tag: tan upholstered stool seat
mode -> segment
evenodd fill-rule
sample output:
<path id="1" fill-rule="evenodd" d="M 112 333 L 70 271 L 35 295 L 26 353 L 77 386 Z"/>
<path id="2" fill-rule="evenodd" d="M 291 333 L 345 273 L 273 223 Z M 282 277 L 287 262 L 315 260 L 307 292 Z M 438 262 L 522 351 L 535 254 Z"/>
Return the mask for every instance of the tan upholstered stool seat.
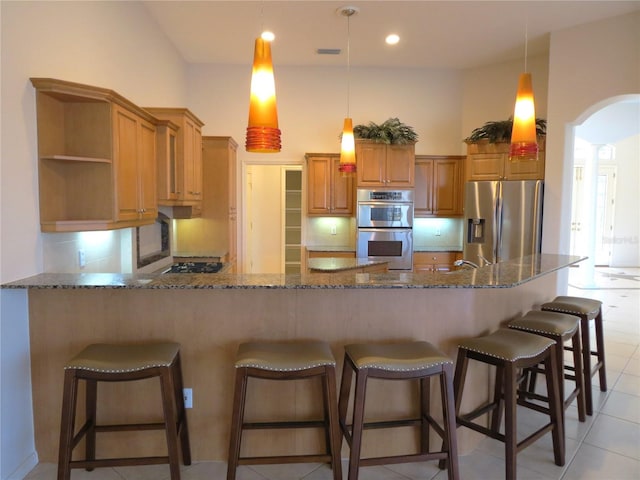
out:
<path id="1" fill-rule="evenodd" d="M 336 389 L 335 360 L 328 342 L 308 340 L 286 342 L 256 341 L 239 344 L 235 362 L 235 384 L 227 470 L 227 480 L 235 480 L 239 465 L 271 464 L 278 463 L 302 463 L 325 462 L 331 465 L 334 480 L 342 480 L 340 450 L 341 444 Z M 323 418 L 316 420 L 296 419 L 296 410 L 295 399 L 292 399 L 289 413 L 292 420 L 245 422 L 245 409 L 249 378 L 284 381 L 315 378 L 320 380 L 322 387 L 322 406 Z M 324 430 L 325 446 L 325 453 L 309 454 L 286 454 L 262 456 L 241 456 L 243 432 L 252 429 L 284 429 L 307 429 L 312 428 Z M 287 399 L 283 398 L 282 404 L 285 409 Z M 271 445 L 267 444 L 262 447 L 267 450 Z"/>
<path id="2" fill-rule="evenodd" d="M 58 480 L 70 480 L 72 469 L 83 468 L 90 470 L 99 467 L 150 465 L 168 463 L 171 480 L 180 480 L 180 454 L 185 465 L 191 465 L 191 454 L 183 392 L 183 385 L 179 344 L 174 342 L 156 342 L 136 344 L 93 344 L 86 347 L 66 363 L 64 380 L 58 464 Z M 162 420 L 154 423 L 100 423 L 97 412 L 98 396 L 98 383 L 103 382 L 127 382 L 158 378 L 162 403 Z M 97 434 L 126 431 L 143 431 L 164 429 L 167 446 L 166 456 L 143 456 L 119 458 L 96 458 Z M 80 380 L 86 384 L 85 393 L 84 423 L 75 433 L 76 410 Z M 74 448 L 80 444 L 80 439 L 84 439 L 84 460 L 74 459 Z M 126 411 L 128 405 L 124 404 L 117 409 Z"/>
<path id="3" fill-rule="evenodd" d="M 276 342 L 272 343 L 264 342 L 250 342 L 244 343 L 239 346 L 235 364 L 236 368 L 247 367 L 275 371 L 298 371 L 323 366 L 331 365 L 335 366 L 336 362 L 329 346 L 326 342 L 316 341 L 302 341 L 293 343 Z"/>
<path id="4" fill-rule="evenodd" d="M 453 361 L 430 343 L 422 341 L 410 341 L 388 344 L 352 344 L 344 346 L 345 352 L 338 407 L 342 432 L 350 448 L 349 461 L 348 480 L 357 480 L 360 467 L 367 466 L 438 460 L 441 468 L 447 467 L 449 480 L 454 480 L 459 478 L 453 385 Z M 420 406 L 420 413 L 412 418 L 389 419 L 382 421 L 365 421 L 365 407 L 368 379 L 370 379 L 419 381 L 420 385 L 417 401 Z M 364 432 L 369 428 L 396 428 L 399 427 L 414 427 L 420 430 L 419 452 L 363 458 L 361 451 Z M 430 387 L 431 377 L 437 377 L 440 381 L 442 420 L 441 425 L 432 415 L 430 405 L 431 400 Z M 429 444 L 430 429 L 434 430 L 443 439 L 440 450 L 433 451 Z M 353 404 L 351 422 L 347 417 L 351 399 Z M 353 397 L 350 389 L 355 382 Z"/>
<path id="5" fill-rule="evenodd" d="M 593 415 L 593 392 L 591 378 L 597 373 L 599 377 L 599 385 L 602 392 L 607 390 L 604 335 L 602 307 L 602 302 L 595 299 L 571 296 L 557 296 L 553 301 L 542 304 L 541 310 L 569 314 L 580 318 L 582 364 L 584 381 L 586 411 L 587 415 Z M 592 346 L 590 335 L 590 322 L 594 320 L 595 334 L 595 350 Z M 592 356 L 596 356 L 596 362 L 592 364 Z"/>
<path id="6" fill-rule="evenodd" d="M 172 342 L 136 345 L 124 345 L 94 344 L 87 347 L 74 357 L 65 365 L 64 369 L 80 369 L 98 372 L 131 372 L 156 367 L 169 367 L 174 360 L 180 349 L 180 345 Z"/>
<path id="7" fill-rule="evenodd" d="M 453 364 L 452 360 L 432 345 L 426 342 L 409 342 L 398 344 L 354 344 L 345 346 L 346 351 L 357 368 L 372 368 L 393 371 L 402 371 L 421 370 L 446 363 Z"/>
<path id="8" fill-rule="evenodd" d="M 527 447 L 547 433 L 551 431 L 555 465 L 563 466 L 565 461 L 564 424 L 562 420 L 563 408 L 560 391 L 559 370 L 557 359 L 557 342 L 553 339 L 543 336 L 511 329 L 499 329 L 489 335 L 466 339 L 459 344 L 454 383 L 457 424 L 471 429 L 505 443 L 505 466 L 507 479 L 515 479 L 517 468 L 516 462 L 518 452 Z M 495 377 L 493 398 L 465 414 L 460 413 L 469 361 L 473 360 L 495 366 Z M 535 404 L 523 395 L 519 395 L 519 387 L 522 380 L 521 371 L 536 367 L 543 364 L 547 389 L 546 406 Z M 518 442 L 517 421 L 517 406 L 522 406 L 548 415 L 548 422 Z M 477 417 L 481 417 L 490 413 L 489 428 L 485 420 L 476 421 Z M 504 410 L 504 426 L 502 422 L 502 414 Z"/>
<path id="9" fill-rule="evenodd" d="M 460 348 L 511 362 L 522 359 L 532 358 L 538 356 L 556 342 L 552 341 L 554 340 L 528 333 L 505 329 L 500 329 L 495 332 L 486 336 L 466 339 L 459 344 Z"/>
<path id="10" fill-rule="evenodd" d="M 601 308 L 602 302 L 597 300 L 579 297 L 565 296 L 558 296 L 551 302 L 544 303 L 541 308 L 544 310 L 555 311 L 557 312 L 578 315 L 586 315 L 589 320 L 594 319 L 597 315 Z"/>
<path id="11" fill-rule="evenodd" d="M 566 339 L 572 337 L 579 328 L 579 324 L 578 319 L 573 316 L 565 314 L 547 311 L 529 311 L 527 314 L 509 323 L 509 328 L 521 330 L 534 333 L 536 332 L 546 334 L 559 336 Z"/>

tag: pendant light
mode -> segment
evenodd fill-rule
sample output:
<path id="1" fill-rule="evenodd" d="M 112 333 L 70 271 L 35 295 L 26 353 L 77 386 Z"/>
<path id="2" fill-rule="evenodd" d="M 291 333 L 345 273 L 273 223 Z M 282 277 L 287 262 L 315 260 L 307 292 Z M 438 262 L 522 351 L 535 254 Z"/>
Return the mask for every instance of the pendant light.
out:
<path id="1" fill-rule="evenodd" d="M 527 52 L 528 34 L 526 26 L 525 29 L 525 73 L 520 74 L 519 79 L 514 112 L 509 159 L 526 160 L 524 159 L 537 160 L 538 156 L 538 148 L 537 141 L 535 108 L 531 74 L 527 72 Z"/>
<path id="2" fill-rule="evenodd" d="M 247 152 L 266 153 L 276 153 L 281 151 L 281 132 L 278 126 L 278 121 L 275 88 L 275 84 L 271 54 L 270 40 L 265 40 L 263 37 L 256 38 L 251 83 L 249 115 L 245 146 Z"/>
<path id="3" fill-rule="evenodd" d="M 339 171 L 344 175 L 352 174 L 356 172 L 355 143 L 352 121 L 349 115 L 350 79 L 350 17 L 360 11 L 355 7 L 343 7 L 338 9 L 338 13 L 347 17 L 347 115 L 344 120 L 341 141 L 341 148 L 339 166 Z"/>

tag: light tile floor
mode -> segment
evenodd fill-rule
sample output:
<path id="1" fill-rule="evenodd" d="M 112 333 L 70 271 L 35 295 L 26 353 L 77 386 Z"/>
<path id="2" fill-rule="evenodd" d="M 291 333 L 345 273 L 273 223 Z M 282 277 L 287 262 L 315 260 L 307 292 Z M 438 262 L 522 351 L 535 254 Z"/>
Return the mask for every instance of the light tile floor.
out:
<path id="1" fill-rule="evenodd" d="M 565 467 L 559 467 L 554 464 L 550 435 L 548 434 L 518 455 L 518 478 L 536 480 L 634 480 L 640 478 L 640 268 L 621 269 L 597 269 L 595 284 L 585 287 L 579 278 L 580 269 L 571 269 L 568 294 L 597 299 L 603 302 L 604 313 L 608 392 L 600 392 L 594 378 L 595 413 L 584 424 L 577 421 L 577 409 L 572 406 L 567 410 L 567 453 Z M 487 437 L 472 454 L 460 457 L 461 478 L 472 480 L 498 480 L 504 478 L 504 445 Z M 331 480 L 331 472 L 326 466 L 316 464 L 239 467 L 237 480 Z M 447 478 L 446 471 L 440 471 L 434 463 L 421 463 L 361 468 L 360 480 L 443 480 Z M 76 480 L 169 480 L 168 466 L 159 466 L 98 469 L 93 472 L 74 470 L 71 479 Z M 221 480 L 226 478 L 226 464 L 222 462 L 199 462 L 182 469 L 182 480 Z M 25 480 L 52 480 L 56 478 L 56 465 L 42 463 L 27 476 Z M 540 414 L 519 409 L 519 425 L 523 431 L 536 424 Z M 345 480 L 347 462 L 343 466 Z"/>

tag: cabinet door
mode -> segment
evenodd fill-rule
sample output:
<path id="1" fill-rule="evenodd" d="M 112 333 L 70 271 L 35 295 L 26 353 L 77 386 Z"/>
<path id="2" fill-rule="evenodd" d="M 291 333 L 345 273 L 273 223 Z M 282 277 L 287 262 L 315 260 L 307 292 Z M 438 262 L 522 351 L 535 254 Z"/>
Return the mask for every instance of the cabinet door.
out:
<path id="1" fill-rule="evenodd" d="M 308 214 L 328 214 L 330 211 L 330 203 L 331 187 L 333 163 L 332 158 L 328 156 L 309 156 L 307 159 L 307 210 Z"/>
<path id="2" fill-rule="evenodd" d="M 412 143 L 411 145 L 387 145 L 385 186 L 414 187 L 415 163 L 415 147 Z"/>
<path id="3" fill-rule="evenodd" d="M 386 145 L 373 143 L 360 143 L 356 142 L 357 182 L 357 187 L 371 187 L 386 186 Z"/>
<path id="4" fill-rule="evenodd" d="M 504 175 L 504 165 L 506 154 L 500 153 L 481 153 L 477 154 L 468 155 L 465 168 L 468 181 L 491 180 L 501 180 Z"/>
<path id="5" fill-rule="evenodd" d="M 439 159 L 434 162 L 433 169 L 434 192 L 433 211 L 436 215 L 462 215 L 462 177 L 461 173 L 462 162 L 454 159 Z"/>
<path id="6" fill-rule="evenodd" d="M 506 157 L 505 163 L 505 178 L 509 180 L 531 180 L 544 179 L 545 159 L 545 152 L 540 150 L 537 161 L 528 159 L 524 160 L 515 160 L 513 161 Z"/>
<path id="7" fill-rule="evenodd" d="M 183 159 L 184 165 L 184 191 L 183 198 L 186 200 L 202 200 L 202 149 L 201 130 L 191 121 L 185 118 L 183 137 L 184 147 L 184 155 Z"/>
<path id="8" fill-rule="evenodd" d="M 419 217 L 433 214 L 433 167 L 434 161 L 430 159 L 416 159 L 415 168 L 414 212 L 414 216 Z"/>
<path id="9" fill-rule="evenodd" d="M 138 119 L 135 114 L 114 105 L 114 151 L 115 179 L 117 187 L 116 203 L 117 221 L 134 221 L 138 219 L 139 209 L 137 165 L 138 149 Z"/>
<path id="10" fill-rule="evenodd" d="M 331 157 L 331 213 L 334 215 L 352 215 L 354 211 L 354 180 L 353 175 L 343 175 L 339 170 L 340 157 L 337 155 Z"/>
<path id="11" fill-rule="evenodd" d="M 177 135 L 175 129 L 166 124 L 159 124 L 156 128 L 157 147 L 158 203 L 172 205 L 174 201 L 178 199 L 179 191 L 178 181 L 179 177 L 177 151 Z"/>
<path id="12" fill-rule="evenodd" d="M 139 123 L 139 151 L 137 165 L 137 170 L 139 190 L 139 196 L 140 218 L 144 219 L 153 220 L 157 217 L 157 200 L 156 153 L 156 133 L 154 125 L 146 121 L 141 119 Z"/>

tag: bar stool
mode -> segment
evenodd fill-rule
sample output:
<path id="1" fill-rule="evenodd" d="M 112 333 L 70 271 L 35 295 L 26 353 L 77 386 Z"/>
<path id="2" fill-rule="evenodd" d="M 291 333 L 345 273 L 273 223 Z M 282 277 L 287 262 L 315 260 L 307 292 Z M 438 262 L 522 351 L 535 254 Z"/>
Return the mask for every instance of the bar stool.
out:
<path id="1" fill-rule="evenodd" d="M 316 462 L 330 462 L 334 480 L 342 480 L 340 452 L 341 439 L 338 421 L 335 366 L 336 362 L 329 345 L 321 341 L 299 341 L 290 343 L 280 342 L 247 342 L 239 346 L 235 363 L 236 374 L 227 475 L 227 480 L 235 480 L 238 465 Z M 248 379 L 253 378 L 273 380 L 296 380 L 317 377 L 322 381 L 324 419 L 317 421 L 258 422 L 246 423 L 244 417 Z M 284 428 L 288 429 L 311 428 L 323 428 L 325 432 L 326 454 L 253 457 L 240 457 L 242 434 L 246 429 Z"/>
<path id="2" fill-rule="evenodd" d="M 548 311 L 529 311 L 528 313 L 508 324 L 509 328 L 540 335 L 556 341 L 556 351 L 557 363 L 560 374 L 560 397 L 564 402 L 565 411 L 573 401 L 577 399 L 579 421 L 584 422 L 586 418 L 585 411 L 585 396 L 584 379 L 582 369 L 579 321 L 575 316 Z M 565 368 L 564 355 L 564 344 L 570 340 L 572 341 L 573 361 L 573 367 Z M 529 397 L 547 400 L 535 394 L 535 380 L 536 368 L 530 370 L 532 376 L 528 392 Z M 564 378 L 574 381 L 575 385 L 571 393 L 565 397 Z M 573 371 L 573 375 L 565 373 L 566 369 Z"/>
<path id="3" fill-rule="evenodd" d="M 97 467 L 130 466 L 169 463 L 171 480 L 180 480 L 178 440 L 181 448 L 183 464 L 191 465 L 191 458 L 187 422 L 182 391 L 183 387 L 179 343 L 168 342 L 133 345 L 91 344 L 65 364 L 58 470 L 58 480 L 69 480 L 72 468 L 83 468 L 90 470 Z M 103 425 L 97 425 L 97 382 L 121 382 L 147 379 L 158 376 L 160 382 L 164 419 L 162 423 Z M 163 457 L 139 457 L 96 459 L 96 433 L 125 431 L 148 430 L 165 429 L 168 455 Z M 74 435 L 78 387 L 79 379 L 86 382 L 86 421 L 78 432 Z M 73 448 L 85 437 L 85 460 L 72 461 Z"/>
<path id="4" fill-rule="evenodd" d="M 551 311 L 569 314 L 580 318 L 580 324 L 582 347 L 582 362 L 585 390 L 586 415 L 593 415 L 593 399 L 591 379 L 595 374 L 599 372 L 599 385 L 602 392 L 607 390 L 605 363 L 604 339 L 602 309 L 602 302 L 592 299 L 569 296 L 558 296 L 551 302 L 544 303 L 540 309 L 544 311 Z M 594 320 L 595 325 L 596 351 L 591 351 L 589 320 Z M 592 366 L 591 355 L 597 358 L 596 364 Z"/>
<path id="5" fill-rule="evenodd" d="M 552 432 L 555 465 L 563 466 L 565 462 L 564 432 L 562 418 L 562 404 L 559 391 L 559 382 L 555 341 L 541 336 L 509 329 L 500 329 L 486 336 L 468 339 L 460 342 L 457 359 L 454 382 L 456 417 L 457 423 L 505 443 L 506 479 L 511 480 L 516 479 L 516 461 L 517 453 L 533 443 L 548 432 Z M 469 359 L 496 366 L 496 374 L 493 400 L 464 415 L 459 414 Z M 546 410 L 517 395 L 519 379 L 517 370 L 534 367 L 540 363 L 544 363 L 549 405 Z M 549 422 L 521 441 L 517 442 L 517 428 L 516 405 L 525 406 L 549 414 Z M 490 429 L 472 421 L 477 417 L 492 411 Z M 505 413 L 505 434 L 500 433 L 501 416 L 503 405 Z"/>
<path id="6" fill-rule="evenodd" d="M 394 344 L 354 344 L 345 346 L 345 357 L 338 405 L 341 429 L 350 447 L 348 480 L 357 480 L 360 466 L 365 466 L 433 460 L 440 459 L 440 467 L 448 466 L 448 480 L 459 479 L 456 429 L 454 413 L 453 392 L 453 361 L 428 342 L 406 342 Z M 367 380 L 370 378 L 394 380 L 420 380 L 420 418 L 364 423 L 364 416 Z M 391 428 L 400 426 L 414 426 L 420 428 L 420 453 L 361 459 L 361 450 L 363 430 L 369 428 Z M 439 376 L 442 399 L 443 415 L 443 426 L 441 427 L 430 414 L 430 381 L 433 376 Z M 429 452 L 429 429 L 430 425 L 443 440 L 442 452 Z M 356 374 L 352 424 L 348 425 L 346 420 L 352 380 L 354 371 Z"/>

